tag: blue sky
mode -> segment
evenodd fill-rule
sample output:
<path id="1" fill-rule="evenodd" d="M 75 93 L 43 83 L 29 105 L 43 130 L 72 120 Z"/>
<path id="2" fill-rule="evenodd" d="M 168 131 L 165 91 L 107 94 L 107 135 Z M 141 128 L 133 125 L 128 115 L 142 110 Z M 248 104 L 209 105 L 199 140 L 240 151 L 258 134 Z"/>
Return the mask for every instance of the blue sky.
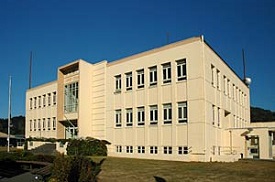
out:
<path id="1" fill-rule="evenodd" d="M 74 60 L 80 58 L 92 63 L 104 60 L 111 61 L 166 44 L 166 35 L 169 31 L 169 40 L 172 42 L 203 34 L 206 40 L 238 74 L 242 77 L 242 48 L 244 48 L 247 65 L 247 75 L 252 78 L 251 93 L 251 105 L 275 111 L 275 59 L 273 55 L 275 48 L 275 1 L 271 0 L 185 0 L 121 0 L 114 1 L 108 0 L 6 0 L 0 0 L 0 61 L 2 65 L 0 69 L 0 118 L 6 118 L 8 114 L 8 82 L 10 74 L 13 80 L 12 103 L 12 116 L 25 115 L 25 93 L 28 87 L 29 52 L 33 50 L 33 78 L 32 85 L 36 86 L 56 79 L 57 68 Z"/>

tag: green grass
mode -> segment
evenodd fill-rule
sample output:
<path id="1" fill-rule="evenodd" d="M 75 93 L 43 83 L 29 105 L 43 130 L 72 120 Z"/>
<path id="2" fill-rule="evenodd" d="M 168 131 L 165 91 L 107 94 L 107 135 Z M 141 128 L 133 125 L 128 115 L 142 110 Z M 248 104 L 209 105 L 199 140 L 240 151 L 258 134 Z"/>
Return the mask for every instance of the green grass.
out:
<path id="1" fill-rule="evenodd" d="M 107 157 L 102 167 L 102 171 L 99 175 L 99 182 L 136 182 L 147 181 L 145 182 L 155 181 L 154 176 L 160 177 L 164 179 L 168 182 L 176 182 L 189 181 L 204 182 L 221 181 L 225 182 L 232 181 L 241 181 L 258 182 L 260 181 L 275 182 L 275 162 L 269 161 L 257 161 L 245 160 L 232 163 L 225 163 L 215 162 L 211 163 L 189 162 L 162 161 L 154 160 L 131 159 L 127 158 L 119 158 Z"/>

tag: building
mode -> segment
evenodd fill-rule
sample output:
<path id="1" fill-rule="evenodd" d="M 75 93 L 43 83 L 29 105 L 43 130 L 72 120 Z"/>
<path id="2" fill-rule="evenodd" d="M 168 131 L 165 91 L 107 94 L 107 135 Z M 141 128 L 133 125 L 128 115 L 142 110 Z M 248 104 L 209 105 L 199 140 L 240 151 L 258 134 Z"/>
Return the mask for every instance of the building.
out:
<path id="1" fill-rule="evenodd" d="M 241 157 L 248 157 L 245 146 L 247 138 L 241 135 L 240 131 L 245 130 L 250 124 L 250 103 L 249 88 L 211 47 L 205 41 L 202 36 L 187 39 L 112 62 L 103 61 L 93 64 L 87 62 L 83 60 L 78 60 L 58 68 L 58 76 L 56 81 L 27 90 L 26 95 L 26 137 L 80 138 L 88 136 L 109 141 L 108 152 L 109 156 L 188 161 L 234 161 Z M 35 147 L 42 144 L 37 142 L 30 147 Z M 57 149 L 62 150 L 58 145 Z"/>

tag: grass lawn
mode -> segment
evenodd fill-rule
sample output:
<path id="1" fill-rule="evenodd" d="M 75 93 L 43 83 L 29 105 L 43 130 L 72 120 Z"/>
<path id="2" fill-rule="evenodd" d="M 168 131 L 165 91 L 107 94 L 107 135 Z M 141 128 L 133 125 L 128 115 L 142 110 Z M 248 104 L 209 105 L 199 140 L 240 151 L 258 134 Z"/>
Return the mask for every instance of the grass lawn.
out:
<path id="1" fill-rule="evenodd" d="M 225 163 L 215 162 L 211 163 L 189 162 L 160 161 L 156 160 L 128 159 L 130 158 L 118 158 L 108 157 L 103 164 L 101 172 L 99 176 L 99 182 L 146 182 L 155 181 L 154 176 L 160 177 L 164 179 L 168 182 L 185 181 L 200 182 L 221 181 L 225 182 L 232 181 L 236 182 L 241 181 L 257 182 L 262 181 L 266 181 L 275 182 L 275 162 L 271 161 L 258 161 L 244 160 L 232 163 Z"/>

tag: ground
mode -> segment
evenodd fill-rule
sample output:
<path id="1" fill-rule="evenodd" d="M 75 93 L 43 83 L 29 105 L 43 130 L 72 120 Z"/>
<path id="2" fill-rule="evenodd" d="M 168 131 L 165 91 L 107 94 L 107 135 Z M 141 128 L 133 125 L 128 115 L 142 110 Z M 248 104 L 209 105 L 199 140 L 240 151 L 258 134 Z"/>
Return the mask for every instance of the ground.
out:
<path id="1" fill-rule="evenodd" d="M 256 182 L 260 181 L 273 182 L 275 181 L 275 161 L 260 161 L 244 160 L 236 162 L 228 163 L 214 162 L 210 163 L 194 162 L 181 162 L 169 161 L 147 160 L 136 159 L 116 158 L 108 157 L 103 164 L 102 171 L 99 176 L 99 182 L 121 182 L 126 181 L 137 182 L 144 181 L 148 182 L 152 181 L 152 182 L 156 181 L 154 177 L 157 177 L 164 180 L 176 182 L 189 181 L 203 182 L 222 181 L 243 181 Z"/>

